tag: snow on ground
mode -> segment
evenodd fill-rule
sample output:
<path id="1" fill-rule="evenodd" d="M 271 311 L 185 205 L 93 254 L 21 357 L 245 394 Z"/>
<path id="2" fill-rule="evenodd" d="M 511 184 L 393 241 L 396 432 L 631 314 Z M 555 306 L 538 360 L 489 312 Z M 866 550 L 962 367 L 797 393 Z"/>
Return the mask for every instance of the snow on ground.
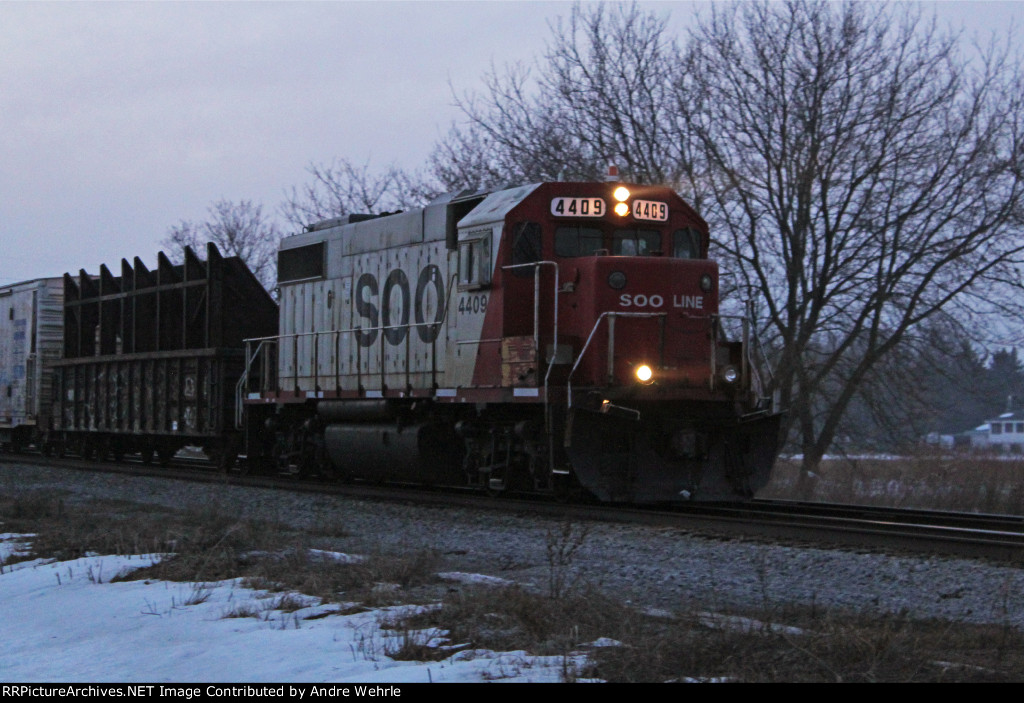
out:
<path id="1" fill-rule="evenodd" d="M 436 575 L 443 580 L 473 585 L 508 586 L 514 585 L 514 582 L 506 579 L 480 574 L 475 574 L 460 572 L 441 572 Z"/>
<path id="2" fill-rule="evenodd" d="M 380 624 L 394 608 L 348 615 L 333 614 L 310 620 L 306 617 L 337 611 L 337 606 L 310 605 L 291 614 L 271 609 L 280 595 L 244 588 L 235 580 L 202 584 L 155 581 L 109 582 L 118 574 L 152 564 L 156 556 L 94 556 L 63 562 L 31 561 L 5 565 L 0 574 L 0 678 L 5 682 L 357 682 L 394 683 L 419 682 L 559 682 L 565 667 L 582 667 L 583 655 L 566 661 L 561 657 L 534 657 L 523 652 L 461 651 L 440 662 L 394 661 L 385 652 L 397 649 L 403 636 L 432 638 L 445 633 L 396 633 L 381 629 Z M 24 549 L 26 536 L 4 534 L 0 536 L 0 565 L 13 552 Z M 259 617 L 225 617 L 239 612 L 259 612 Z"/>

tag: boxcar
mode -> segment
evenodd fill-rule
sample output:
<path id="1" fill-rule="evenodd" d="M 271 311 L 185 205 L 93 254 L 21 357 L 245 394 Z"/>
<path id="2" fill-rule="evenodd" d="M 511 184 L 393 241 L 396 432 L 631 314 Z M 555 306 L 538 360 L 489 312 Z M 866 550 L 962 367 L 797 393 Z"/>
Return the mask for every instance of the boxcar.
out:
<path id="1" fill-rule="evenodd" d="M 16 451 L 29 444 L 41 442 L 50 429 L 52 397 L 52 374 L 48 372 L 49 366 L 60 357 L 62 348 L 62 283 L 60 278 L 45 278 L 0 287 L 0 445 Z"/>

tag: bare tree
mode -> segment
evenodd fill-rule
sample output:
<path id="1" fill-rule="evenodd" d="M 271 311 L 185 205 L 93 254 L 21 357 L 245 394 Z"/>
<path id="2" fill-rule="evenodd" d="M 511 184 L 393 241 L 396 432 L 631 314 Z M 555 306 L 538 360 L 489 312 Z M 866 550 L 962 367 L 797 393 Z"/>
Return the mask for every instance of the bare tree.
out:
<path id="1" fill-rule="evenodd" d="M 679 126 L 700 141 L 701 188 L 708 197 L 703 211 L 739 288 L 756 302 L 778 347 L 778 388 L 789 405 L 808 476 L 834 440 L 839 423 L 862 384 L 917 326 L 943 311 L 953 311 L 964 324 L 982 325 L 980 314 L 997 310 L 1019 316 L 1020 266 L 1024 260 L 1019 218 L 1024 200 L 1024 92 L 1018 63 L 1005 47 L 964 54 L 959 36 L 942 32 L 910 6 L 795 1 L 746 3 L 714 10 L 693 32 L 677 85 Z"/>
<path id="2" fill-rule="evenodd" d="M 752 301 L 779 367 L 774 384 L 790 408 L 789 427 L 811 472 L 832 443 L 855 396 L 882 411 L 895 407 L 882 396 L 866 397 L 872 388 L 896 389 L 884 375 L 914 366 L 899 359 L 925 323 L 939 316 L 957 321 L 955 329 L 983 339 L 991 317 L 1022 319 L 1020 267 L 1024 260 L 1024 81 L 1010 39 L 976 48 L 922 16 L 914 5 L 795 1 L 715 5 L 680 44 L 667 35 L 665 20 L 630 5 L 575 5 L 567 22 L 556 22 L 545 57 L 530 71 L 518 65 L 484 75 L 484 90 L 457 98 L 465 117 L 434 150 L 430 166 L 435 178 L 452 187 L 565 177 L 594 178 L 608 161 L 616 161 L 632 181 L 671 183 L 696 205 L 712 226 L 713 255 L 723 263 L 722 289 Z"/>
<path id="3" fill-rule="evenodd" d="M 182 221 L 168 230 L 168 234 L 161 242 L 172 259 L 182 260 L 185 245 L 200 252 L 207 242 L 213 242 L 224 256 L 239 256 L 267 289 L 273 288 L 276 282 L 276 262 L 277 248 L 282 235 L 275 223 L 263 215 L 262 206 L 248 201 L 233 202 L 221 199 L 208 207 L 209 219 L 201 223 Z"/>
<path id="4" fill-rule="evenodd" d="M 379 173 L 372 172 L 368 163 L 358 166 L 346 158 L 340 158 L 329 164 L 312 164 L 307 168 L 313 180 L 299 188 L 293 187 L 281 209 L 288 223 L 301 228 L 318 221 L 355 213 L 378 214 L 384 211 L 396 211 L 422 205 L 437 193 L 420 177 L 392 166 Z"/>
<path id="5" fill-rule="evenodd" d="M 434 150 L 430 162 L 434 177 L 449 188 L 492 186 L 503 183 L 551 180 L 590 180 L 601 177 L 612 162 L 637 183 L 680 183 L 689 163 L 677 134 L 672 132 L 674 103 L 673 77 L 678 49 L 666 30 L 666 20 L 644 12 L 634 5 L 575 5 L 567 21 L 559 20 L 551 27 L 553 39 L 535 71 L 519 64 L 491 70 L 484 76 L 485 90 L 455 97 L 466 119 L 454 127 Z"/>

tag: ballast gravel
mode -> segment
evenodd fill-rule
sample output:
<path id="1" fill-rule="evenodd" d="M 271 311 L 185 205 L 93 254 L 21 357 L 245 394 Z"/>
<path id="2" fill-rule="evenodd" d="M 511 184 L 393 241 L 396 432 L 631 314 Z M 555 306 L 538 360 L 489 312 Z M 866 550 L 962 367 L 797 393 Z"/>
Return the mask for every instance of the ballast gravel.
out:
<path id="1" fill-rule="evenodd" d="M 8 494 L 29 491 L 51 491 L 68 501 L 94 499 L 118 499 L 173 508 L 214 506 L 239 517 L 280 521 L 298 528 L 333 526 L 344 533 L 330 548 L 350 553 L 402 553 L 429 549 L 441 555 L 439 571 L 480 574 L 548 590 L 552 559 L 549 550 L 579 545 L 560 574 L 578 583 L 586 583 L 641 608 L 671 612 L 728 608 L 767 608 L 794 605 L 868 613 L 902 613 L 915 618 L 933 618 L 1024 627 L 1024 569 L 949 557 L 907 556 L 714 539 L 667 528 L 590 522 L 567 525 L 554 519 L 456 507 L 419 506 L 333 496 L 58 469 L 6 462 L 0 464 L 0 490 Z"/>

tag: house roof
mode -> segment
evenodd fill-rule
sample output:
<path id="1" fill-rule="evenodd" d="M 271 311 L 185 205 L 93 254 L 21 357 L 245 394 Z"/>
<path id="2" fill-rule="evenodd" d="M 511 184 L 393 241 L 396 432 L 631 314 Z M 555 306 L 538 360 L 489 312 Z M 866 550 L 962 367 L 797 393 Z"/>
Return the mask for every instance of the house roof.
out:
<path id="1" fill-rule="evenodd" d="M 997 422 L 1001 422 L 1024 421 L 1024 412 L 1012 412 L 1008 413 L 1004 413 L 987 421 L 987 423 Z"/>

